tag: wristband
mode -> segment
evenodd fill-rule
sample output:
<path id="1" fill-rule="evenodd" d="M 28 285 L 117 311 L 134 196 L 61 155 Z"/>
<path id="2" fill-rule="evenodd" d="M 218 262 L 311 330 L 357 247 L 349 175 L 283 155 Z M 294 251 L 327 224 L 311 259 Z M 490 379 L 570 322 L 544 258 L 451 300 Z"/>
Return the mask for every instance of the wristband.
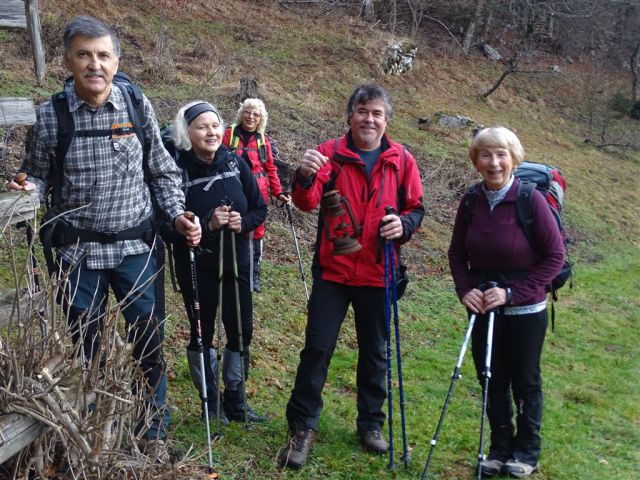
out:
<path id="1" fill-rule="evenodd" d="M 511 305 L 513 300 L 513 298 L 512 291 L 510 287 L 508 287 L 505 289 L 506 295 L 505 305 Z"/>

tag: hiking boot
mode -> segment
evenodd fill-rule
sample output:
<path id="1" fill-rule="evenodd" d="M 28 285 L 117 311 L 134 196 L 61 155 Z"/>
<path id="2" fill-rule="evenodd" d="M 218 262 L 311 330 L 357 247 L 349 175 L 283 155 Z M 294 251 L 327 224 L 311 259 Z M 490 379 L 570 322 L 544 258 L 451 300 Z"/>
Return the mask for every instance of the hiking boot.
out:
<path id="1" fill-rule="evenodd" d="M 528 478 L 531 474 L 537 470 L 537 465 L 533 466 L 529 464 L 522 462 L 517 459 L 509 459 L 504 465 L 504 470 L 510 477 L 521 478 Z"/>
<path id="2" fill-rule="evenodd" d="M 253 291 L 259 293 L 261 292 L 260 276 L 259 272 L 254 271 L 253 282 Z"/>
<path id="3" fill-rule="evenodd" d="M 286 467 L 298 469 L 306 464 L 311 447 L 315 439 L 315 431 L 309 427 L 303 426 L 299 426 L 291 431 L 289 440 L 281 450 L 279 457 L 279 462 L 282 467 Z"/>
<path id="4" fill-rule="evenodd" d="M 484 478 L 491 478 L 497 476 L 503 470 L 504 462 L 498 459 L 494 458 L 486 458 L 480 462 L 478 468 L 481 468 L 481 476 Z"/>
<path id="5" fill-rule="evenodd" d="M 215 402 L 214 403 L 208 402 L 208 415 L 210 423 L 214 423 L 218 420 L 216 418 L 217 412 L 217 406 Z M 220 424 L 223 426 L 228 426 L 230 422 L 225 413 L 224 409 L 221 405 L 220 412 Z M 202 421 L 205 419 L 204 409 L 201 414 Z"/>
<path id="6" fill-rule="evenodd" d="M 382 435 L 380 429 L 374 429 L 364 432 L 358 432 L 362 443 L 365 450 L 379 454 L 383 454 L 387 452 L 389 447 L 387 442 Z"/>
<path id="7" fill-rule="evenodd" d="M 156 463 L 161 464 L 169 463 L 171 459 L 165 441 L 161 439 L 141 439 L 139 442 L 139 447 L 142 453 L 148 457 Z"/>
<path id="8" fill-rule="evenodd" d="M 223 400 L 224 408 L 227 418 L 231 421 L 243 422 L 245 420 L 244 409 L 244 399 L 241 391 L 237 390 L 232 390 L 226 389 L 224 392 L 224 398 Z M 266 422 L 269 418 L 265 415 L 261 415 L 257 413 L 247 404 L 247 422 L 254 423 Z"/>

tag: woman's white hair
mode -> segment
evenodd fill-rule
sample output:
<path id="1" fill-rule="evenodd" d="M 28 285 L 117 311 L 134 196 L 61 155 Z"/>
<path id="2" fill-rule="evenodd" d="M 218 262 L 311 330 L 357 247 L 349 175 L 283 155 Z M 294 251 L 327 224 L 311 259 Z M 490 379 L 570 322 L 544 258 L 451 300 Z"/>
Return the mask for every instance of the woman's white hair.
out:
<path id="1" fill-rule="evenodd" d="M 203 100 L 196 100 L 186 104 L 179 109 L 174 119 L 171 134 L 175 147 L 181 150 L 188 151 L 192 149 L 192 144 L 189 135 L 187 122 L 185 118 L 185 112 L 193 106 L 202 103 L 209 103 Z M 218 111 L 213 105 L 209 104 L 213 108 L 213 112 L 218 116 L 222 127 L 224 130 L 224 122 L 222 117 Z"/>
<path id="2" fill-rule="evenodd" d="M 237 111 L 234 123 L 237 125 L 242 125 L 242 113 L 246 110 L 252 109 L 256 110 L 260 112 L 261 116 L 256 129 L 257 132 L 264 134 L 267 125 L 268 117 L 268 113 L 265 106 L 264 102 L 260 99 L 256 98 L 248 98 L 241 102 Z"/>
<path id="3" fill-rule="evenodd" d="M 491 148 L 503 148 L 509 151 L 516 168 L 524 159 L 525 154 L 524 149 L 519 139 L 515 133 L 507 128 L 500 125 L 482 129 L 473 139 L 469 151 L 469 156 L 474 164 L 477 162 L 480 150 Z"/>

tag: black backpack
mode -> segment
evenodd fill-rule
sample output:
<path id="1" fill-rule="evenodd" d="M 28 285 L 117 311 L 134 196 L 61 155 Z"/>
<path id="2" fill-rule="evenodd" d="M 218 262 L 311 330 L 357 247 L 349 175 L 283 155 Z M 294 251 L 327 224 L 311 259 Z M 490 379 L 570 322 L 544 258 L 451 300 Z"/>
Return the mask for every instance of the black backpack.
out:
<path id="1" fill-rule="evenodd" d="M 53 95 L 51 99 L 56 114 L 58 129 L 54 169 L 54 179 L 50 196 L 50 206 L 59 205 L 61 191 L 64 160 L 74 137 L 99 137 L 112 135 L 113 130 L 75 130 L 74 121 L 68 107 L 68 97 L 71 86 L 72 77 L 67 77 L 63 90 Z M 113 85 L 119 88 L 127 105 L 127 111 L 132 125 L 132 129 L 143 147 L 143 164 L 146 173 L 150 147 L 150 143 L 145 137 L 143 129 L 144 111 L 144 104 L 142 91 L 138 85 L 133 84 L 129 76 L 122 72 L 117 72 L 113 78 Z M 131 133 L 130 127 L 123 127 L 115 132 L 119 135 L 125 135 Z"/>

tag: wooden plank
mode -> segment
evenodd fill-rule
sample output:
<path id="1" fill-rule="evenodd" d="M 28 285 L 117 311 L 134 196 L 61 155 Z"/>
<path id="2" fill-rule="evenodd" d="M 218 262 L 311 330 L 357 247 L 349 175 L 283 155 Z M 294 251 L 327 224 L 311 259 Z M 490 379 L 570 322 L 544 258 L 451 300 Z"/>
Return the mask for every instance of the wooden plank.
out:
<path id="1" fill-rule="evenodd" d="M 18 311 L 14 311 L 14 302 L 16 295 L 15 291 L 8 290 L 0 293 L 0 328 L 8 326 L 12 319 L 14 324 L 19 321 L 20 315 L 19 317 Z M 30 293 L 25 288 L 21 295 L 19 306 L 21 310 L 21 315 L 31 315 L 30 308 L 40 308 L 44 300 L 42 296 L 44 292 L 40 291 L 34 293 Z"/>
<path id="2" fill-rule="evenodd" d="M 20 0 L 0 0 L 0 27 L 21 28 L 27 28 L 27 21 L 24 1 Z"/>
<path id="3" fill-rule="evenodd" d="M 30 416 L 17 413 L 12 413 L 0 416 L 0 465 L 27 446 L 41 435 L 51 428 L 38 420 L 34 419 Z M 74 401 L 69 398 L 79 389 L 75 386 L 72 386 L 66 395 L 72 406 L 76 409 L 82 404 L 78 400 L 83 400 L 83 404 L 89 404 L 96 401 L 96 392 L 83 393 Z M 52 423 L 57 423 L 54 418 Z"/>
<path id="4" fill-rule="evenodd" d="M 28 416 L 14 413 L 0 417 L 0 464 L 2 464 L 7 460 L 27 446 L 37 438 L 42 433 L 50 427 Z"/>
<path id="5" fill-rule="evenodd" d="M 46 67 L 45 66 L 45 56 L 41 36 L 41 30 L 38 4 L 38 0 L 25 0 L 27 19 L 31 38 L 32 48 L 34 56 L 34 63 L 37 80 L 38 85 L 42 86 L 44 80 Z"/>
<path id="6" fill-rule="evenodd" d="M 36 121 L 36 116 L 35 107 L 32 99 L 20 97 L 2 97 L 0 100 L 0 127 L 3 127 L 15 125 L 33 125 Z"/>
<path id="7" fill-rule="evenodd" d="M 0 234 L 8 224 L 14 224 L 24 220 L 29 220 L 34 218 L 36 212 L 40 205 L 39 200 L 39 196 L 36 190 L 33 191 L 5 192 L 0 193 Z"/>

